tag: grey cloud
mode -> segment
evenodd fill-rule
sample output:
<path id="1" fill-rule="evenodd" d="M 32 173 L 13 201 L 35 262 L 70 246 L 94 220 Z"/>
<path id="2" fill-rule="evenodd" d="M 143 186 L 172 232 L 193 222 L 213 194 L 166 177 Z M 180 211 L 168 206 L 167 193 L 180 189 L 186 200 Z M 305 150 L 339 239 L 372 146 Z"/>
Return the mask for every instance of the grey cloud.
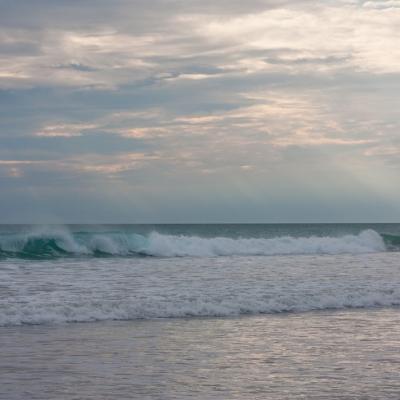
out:
<path id="1" fill-rule="evenodd" d="M 0 43 L 0 53 L 3 57 L 12 55 L 15 56 L 21 55 L 28 56 L 32 56 L 39 55 L 41 51 L 40 47 L 37 43 L 25 42 L 20 42 L 16 42 L 6 43 Z"/>
<path id="2" fill-rule="evenodd" d="M 79 63 L 69 63 L 67 64 L 62 64 L 54 66 L 54 68 L 61 69 L 70 69 L 83 72 L 92 72 L 97 70 L 98 69 L 87 65 L 86 65 Z"/>
<path id="3" fill-rule="evenodd" d="M 278 58 L 266 58 L 265 61 L 270 64 L 291 65 L 313 64 L 328 65 L 342 64 L 343 63 L 350 60 L 352 58 L 349 56 L 345 56 L 341 57 L 335 56 L 330 56 L 326 57 L 302 57 L 290 59 Z"/>
<path id="4" fill-rule="evenodd" d="M 42 158 L 45 153 L 47 159 L 59 159 L 63 156 L 88 154 L 94 151 L 96 154 L 103 155 L 133 151 L 138 151 L 149 150 L 153 147 L 148 143 L 144 143 L 141 139 L 127 138 L 120 138 L 116 139 L 113 133 L 98 132 L 76 137 L 31 137 L 27 136 L 19 137 L 0 137 L 0 156 L 5 153 L 8 154 L 7 158 L 14 159 L 16 155 L 20 152 L 25 155 L 27 154 L 27 149 L 29 149 L 29 153 L 35 154 L 35 152 L 39 153 Z M 12 158 L 11 154 L 15 155 Z"/>
<path id="5" fill-rule="evenodd" d="M 115 0 L 111 3 L 107 0 L 37 0 L 33 2 L 26 0 L 16 2 L 11 0 L 1 0 L 2 11 L 0 20 L 4 26 L 15 26 L 21 25 L 29 27 L 42 27 L 45 22 L 47 26 L 72 27 L 86 27 L 94 25 L 112 26 L 113 22 L 126 27 L 130 27 L 131 31 L 137 30 L 144 31 L 148 22 L 158 22 L 158 26 L 162 26 L 165 21 L 161 18 L 181 14 L 203 13 L 207 14 L 230 15 L 258 12 L 267 9 L 289 6 L 300 7 L 307 4 L 312 4 L 312 0 L 297 0 L 295 4 L 290 0 L 251 0 L 244 2 L 240 0 L 221 0 L 217 2 L 210 0 L 199 1 L 195 0 L 153 0 L 150 5 L 147 0 Z M 153 32 L 157 25 L 152 25 L 151 28 Z"/>
<path id="6" fill-rule="evenodd" d="M 368 202 L 376 201 L 385 212 L 376 211 L 376 217 L 387 218 L 389 210 L 400 217 L 395 177 L 398 166 L 398 133 L 399 77 L 394 58 L 390 60 L 393 70 L 379 69 L 370 54 L 380 54 L 377 48 L 370 50 L 364 36 L 354 41 L 333 35 L 331 43 L 325 40 L 324 27 L 331 12 L 341 22 L 342 7 L 351 7 L 352 16 L 367 8 L 353 2 L 331 0 L 317 6 L 311 1 L 168 0 L 64 1 L 45 0 L 14 2 L 2 0 L 0 38 L 6 38 L 0 46 L 0 134 L 0 181 L 2 189 L 3 214 L 23 215 L 15 211 L 27 206 L 21 198 L 26 197 L 36 207 L 37 215 L 46 215 L 42 208 L 70 221 L 83 215 L 96 223 L 102 214 L 107 221 L 122 221 L 128 215 L 144 221 L 188 221 L 193 214 L 197 220 L 233 219 L 232 214 L 243 221 L 256 220 L 261 215 L 271 219 L 324 219 L 328 212 L 335 219 L 355 215 L 362 220 L 375 212 Z M 317 24 L 318 35 L 305 42 L 294 40 L 310 33 L 287 25 L 286 31 L 278 30 L 280 40 L 260 42 L 255 26 L 263 33 L 263 20 L 257 20 L 263 12 L 277 10 L 285 17 L 308 15 Z M 234 35 L 241 22 L 219 37 L 215 32 L 239 17 L 246 20 L 249 33 Z M 54 126 L 72 130 L 69 137 L 38 137 L 38 132 L 50 135 L 58 130 Z M 370 25 L 363 19 L 364 29 L 382 25 L 381 19 L 372 19 Z M 383 31 L 390 30 L 394 20 L 390 20 Z M 280 21 L 267 20 L 270 26 Z"/>

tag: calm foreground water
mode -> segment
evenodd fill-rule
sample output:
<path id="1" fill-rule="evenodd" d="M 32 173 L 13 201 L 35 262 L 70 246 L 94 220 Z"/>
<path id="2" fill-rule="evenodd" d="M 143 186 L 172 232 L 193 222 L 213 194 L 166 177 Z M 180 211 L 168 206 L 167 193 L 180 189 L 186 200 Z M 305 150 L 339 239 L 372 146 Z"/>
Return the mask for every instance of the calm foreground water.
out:
<path id="1" fill-rule="evenodd" d="M 174 319 L 146 321 L 84 323 L 55 326 L 28 326 L 3 328 L 0 333 L 1 352 L 0 365 L 0 398 L 6 399 L 189 399 L 396 399 L 400 398 L 400 315 L 397 309 L 321 312 L 312 312 L 296 314 L 255 316 L 238 318 Z"/>
<path id="2" fill-rule="evenodd" d="M 3 226 L 0 230 L 0 399 L 286 399 L 400 399 L 400 347 L 400 224 L 344 225 L 256 225 L 100 226 L 39 227 Z"/>

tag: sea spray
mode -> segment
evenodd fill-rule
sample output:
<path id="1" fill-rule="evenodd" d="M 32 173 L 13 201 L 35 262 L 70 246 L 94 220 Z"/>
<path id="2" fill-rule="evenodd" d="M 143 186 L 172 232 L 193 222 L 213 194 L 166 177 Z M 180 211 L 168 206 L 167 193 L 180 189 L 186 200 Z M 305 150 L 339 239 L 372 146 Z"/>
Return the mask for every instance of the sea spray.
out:
<path id="1" fill-rule="evenodd" d="M 126 232 L 77 232 L 73 233 L 66 229 L 58 228 L 35 230 L 23 233 L 0 234 L 0 258 L 25 258 L 40 259 L 64 257 L 141 256 L 166 257 L 206 257 L 229 256 L 254 256 L 310 254 L 357 254 L 387 251 L 384 239 L 379 233 L 371 229 L 364 230 L 358 234 L 348 234 L 340 236 L 306 236 L 302 237 L 280 236 L 269 238 L 253 237 L 255 238 L 209 237 L 164 234 L 155 231 L 146 235 Z M 390 250 L 399 250 L 397 244 L 391 235 L 390 240 L 391 245 Z"/>

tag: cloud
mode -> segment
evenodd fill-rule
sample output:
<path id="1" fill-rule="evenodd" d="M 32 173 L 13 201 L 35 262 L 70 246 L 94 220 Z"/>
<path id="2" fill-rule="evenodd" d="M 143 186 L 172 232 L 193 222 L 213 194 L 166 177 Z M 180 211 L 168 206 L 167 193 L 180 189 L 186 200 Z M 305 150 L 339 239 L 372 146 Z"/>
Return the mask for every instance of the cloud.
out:
<path id="1" fill-rule="evenodd" d="M 48 137 L 69 137 L 80 136 L 86 131 L 91 131 L 98 126 L 94 124 L 80 124 L 74 123 L 72 124 L 60 124 L 50 125 L 44 126 L 42 130 L 35 132 L 35 136 Z"/>
<path id="2" fill-rule="evenodd" d="M 374 1 L 367 1 L 362 3 L 363 7 L 373 9 L 382 9 L 382 10 L 394 8 L 400 8 L 400 1 L 396 0 L 376 0 Z"/>
<path id="3" fill-rule="evenodd" d="M 3 190 L 20 197 L 20 191 L 40 189 L 50 199 L 79 190 L 92 199 L 98 199 L 110 192 L 125 199 L 123 209 L 128 210 L 129 200 L 134 198 L 138 213 L 150 204 L 163 210 L 163 201 L 150 203 L 149 197 L 167 198 L 177 204 L 176 216 L 185 199 L 198 204 L 210 202 L 207 215 L 217 215 L 223 204 L 238 198 L 235 211 L 248 202 L 256 204 L 260 213 L 265 212 L 266 199 L 273 197 L 276 204 L 305 191 L 304 202 L 327 201 L 327 193 L 337 200 L 340 192 L 354 199 L 381 193 L 394 203 L 400 193 L 393 188 L 399 165 L 398 119 L 400 62 L 397 33 L 400 17 L 397 1 L 330 0 L 325 2 L 277 0 L 155 1 L 99 0 L 67 1 L 38 0 L 34 2 L 8 2 L 0 16 L 0 178 Z M 210 197 L 212 192 L 218 192 L 214 214 Z"/>
<path id="4" fill-rule="evenodd" d="M 0 83 L 4 88 L 54 85 L 93 88 L 114 88 L 128 83 L 170 81 L 181 79 L 207 79 L 233 72 L 246 73 L 280 71 L 286 67 L 290 73 L 336 71 L 345 68 L 381 73 L 400 72 L 400 54 L 397 50 L 396 28 L 400 21 L 399 11 L 393 7 L 395 2 L 336 3 L 332 1 L 311 6 L 311 2 L 259 1 L 246 2 L 245 6 L 235 3 L 224 9 L 225 1 L 213 6 L 191 1 L 183 8 L 173 1 L 167 10 L 162 1 L 156 2 L 151 14 L 143 2 L 135 2 L 135 6 L 125 1 L 117 1 L 117 6 L 111 7 L 104 2 L 98 3 L 96 17 L 90 14 L 90 2 L 76 3 L 59 2 L 55 5 L 46 2 L 46 12 L 37 5 L 34 10 L 25 2 L 24 7 L 30 18 L 24 18 L 20 7 L 10 5 L 8 18 L 0 32 L 0 50 L 1 58 Z M 384 5 L 392 7 L 383 14 L 380 7 Z M 381 5 L 376 9 L 372 4 Z M 16 25 L 10 26 L 12 20 Z"/>
<path id="5" fill-rule="evenodd" d="M 70 69 L 85 72 L 91 72 L 96 71 L 96 68 L 85 65 L 78 63 L 71 62 L 67 64 L 62 64 L 54 66 L 54 68 L 63 69 Z"/>

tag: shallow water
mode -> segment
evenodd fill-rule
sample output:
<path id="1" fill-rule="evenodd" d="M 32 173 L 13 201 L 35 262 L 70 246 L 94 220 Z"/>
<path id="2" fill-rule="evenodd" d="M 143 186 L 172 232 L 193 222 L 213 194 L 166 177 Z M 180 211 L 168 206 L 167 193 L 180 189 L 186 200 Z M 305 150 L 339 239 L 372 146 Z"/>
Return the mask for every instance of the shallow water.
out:
<path id="1" fill-rule="evenodd" d="M 0 343 L 2 350 L 0 361 L 0 398 L 6 400 L 43 399 L 205 399 L 398 399 L 400 395 L 399 373 L 400 369 L 400 312 L 396 309 L 314 312 L 232 318 L 139 320 L 126 322 L 110 322 L 10 327 L 0 329 Z"/>
<path id="2" fill-rule="evenodd" d="M 400 343 L 399 323 L 400 317 L 400 224 L 364 226 L 342 225 L 193 225 L 160 227 L 159 232 L 148 226 L 82 227 L 1 227 L 0 233 L 0 400 L 52 399 L 331 399 L 399 399 Z"/>
<path id="3" fill-rule="evenodd" d="M 400 306 L 400 272 L 399 253 L 385 252 L 383 253 L 365 254 L 228 257 L 151 258 L 65 259 L 46 261 L 11 260 L 0 263 L 0 326 L 105 320 L 128 320 L 137 319 L 212 316 L 233 316 L 251 314 L 330 309 Z"/>

